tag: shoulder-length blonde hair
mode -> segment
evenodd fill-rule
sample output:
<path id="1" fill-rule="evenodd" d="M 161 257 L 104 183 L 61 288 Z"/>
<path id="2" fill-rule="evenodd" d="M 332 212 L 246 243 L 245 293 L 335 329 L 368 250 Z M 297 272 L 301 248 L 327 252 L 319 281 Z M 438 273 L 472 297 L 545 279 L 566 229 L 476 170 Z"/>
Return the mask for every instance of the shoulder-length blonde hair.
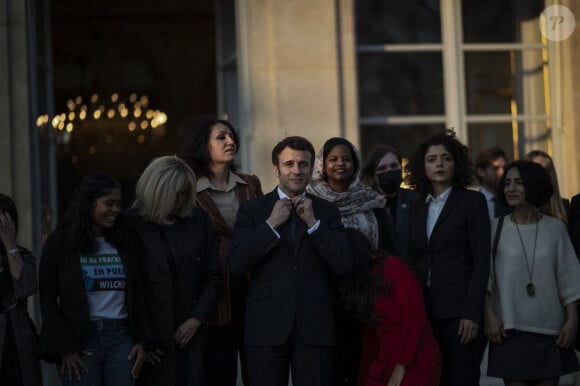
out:
<path id="1" fill-rule="evenodd" d="M 173 223 L 171 214 L 182 218 L 187 217 L 195 206 L 196 196 L 196 176 L 186 162 L 174 155 L 158 157 L 151 162 L 142 173 L 136 185 L 136 197 L 133 206 L 145 220 L 162 225 L 169 225 Z M 186 193 L 185 201 L 178 213 L 173 213 L 178 194 Z"/>
<path id="2" fill-rule="evenodd" d="M 569 222 L 566 209 L 563 203 L 563 200 L 560 193 L 557 175 L 552 157 L 546 152 L 539 150 L 533 150 L 526 154 L 526 159 L 535 162 L 533 158 L 541 157 L 547 160 L 547 166 L 544 168 L 550 177 L 553 185 L 553 193 L 549 201 L 540 208 L 542 212 L 550 216 L 558 218 L 565 223 Z"/>

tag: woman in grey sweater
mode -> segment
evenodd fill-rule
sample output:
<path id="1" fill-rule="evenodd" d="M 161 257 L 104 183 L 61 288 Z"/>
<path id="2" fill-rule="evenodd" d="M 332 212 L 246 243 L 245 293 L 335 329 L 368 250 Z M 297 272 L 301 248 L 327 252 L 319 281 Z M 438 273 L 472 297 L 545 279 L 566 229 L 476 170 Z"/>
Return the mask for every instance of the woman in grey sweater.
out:
<path id="1" fill-rule="evenodd" d="M 550 178 L 542 167 L 530 161 L 516 161 L 507 167 L 500 186 L 499 198 L 513 208 L 513 214 L 495 220 L 493 228 L 494 242 L 491 271 L 485 310 L 485 330 L 490 342 L 488 375 L 503 378 L 506 385 L 540 385 L 544 386 L 557 385 L 560 376 L 578 370 L 579 366 L 573 350 L 578 318 L 576 303 L 580 298 L 580 264 L 576 257 L 564 223 L 560 220 L 542 213 L 538 209 L 551 198 L 552 190 Z"/>

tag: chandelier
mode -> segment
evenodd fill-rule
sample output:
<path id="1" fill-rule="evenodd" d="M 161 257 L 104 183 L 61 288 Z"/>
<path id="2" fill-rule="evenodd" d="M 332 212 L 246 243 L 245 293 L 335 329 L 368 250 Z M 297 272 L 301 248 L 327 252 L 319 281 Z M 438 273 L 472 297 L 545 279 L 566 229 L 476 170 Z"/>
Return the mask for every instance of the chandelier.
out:
<path id="1" fill-rule="evenodd" d="M 149 99 L 147 95 L 140 95 L 133 93 L 126 98 L 121 97 L 118 93 L 113 93 L 110 97 L 102 98 L 96 93 L 86 99 L 81 96 L 66 101 L 67 111 L 57 114 L 51 118 L 47 114 L 38 116 L 36 122 L 37 126 L 41 128 L 50 123 L 56 134 L 56 140 L 58 144 L 65 145 L 69 143 L 74 131 L 81 129 L 84 125 L 103 127 L 125 128 L 128 132 L 135 133 L 135 141 L 139 144 L 143 144 L 146 140 L 146 136 L 140 132 L 152 129 L 162 129 L 167 120 L 167 115 L 162 111 L 149 108 Z"/>

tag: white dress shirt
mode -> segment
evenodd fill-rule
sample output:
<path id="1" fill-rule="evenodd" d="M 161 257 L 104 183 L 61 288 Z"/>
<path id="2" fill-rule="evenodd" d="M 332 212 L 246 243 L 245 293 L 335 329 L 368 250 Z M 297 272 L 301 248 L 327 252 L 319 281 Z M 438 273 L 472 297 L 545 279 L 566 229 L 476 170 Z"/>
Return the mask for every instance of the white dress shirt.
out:
<path id="1" fill-rule="evenodd" d="M 452 187 L 449 187 L 442 193 L 437 197 L 432 196 L 434 195 L 429 194 L 426 199 L 426 202 L 428 206 L 428 209 L 426 225 L 426 230 L 427 238 L 430 239 L 432 232 L 440 214 L 449 196 Z"/>

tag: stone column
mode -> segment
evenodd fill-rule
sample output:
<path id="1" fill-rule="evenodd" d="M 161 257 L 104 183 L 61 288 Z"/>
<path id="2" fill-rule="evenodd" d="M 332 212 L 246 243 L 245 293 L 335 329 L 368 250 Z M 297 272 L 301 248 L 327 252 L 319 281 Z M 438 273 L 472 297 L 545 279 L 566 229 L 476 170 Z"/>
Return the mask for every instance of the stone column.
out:
<path id="1" fill-rule="evenodd" d="M 18 0 L 0 0 L 0 192 L 10 195 L 14 198 L 19 214 L 19 230 L 18 239 L 19 243 L 28 248 L 33 249 L 33 209 L 32 194 L 33 184 L 31 180 L 31 122 L 29 104 L 29 74 L 27 46 L 26 2 Z"/>
<path id="2" fill-rule="evenodd" d="M 299 135 L 310 139 L 317 152 L 327 138 L 342 135 L 358 145 L 355 56 L 352 0 L 299 0 L 287 1 L 265 0 L 241 0 L 237 3 L 238 37 L 238 64 L 240 79 L 240 119 L 242 146 L 241 162 L 244 170 L 250 171 L 260 176 L 264 190 L 268 191 L 277 183 L 272 173 L 271 150 L 278 141 L 289 135 Z"/>

